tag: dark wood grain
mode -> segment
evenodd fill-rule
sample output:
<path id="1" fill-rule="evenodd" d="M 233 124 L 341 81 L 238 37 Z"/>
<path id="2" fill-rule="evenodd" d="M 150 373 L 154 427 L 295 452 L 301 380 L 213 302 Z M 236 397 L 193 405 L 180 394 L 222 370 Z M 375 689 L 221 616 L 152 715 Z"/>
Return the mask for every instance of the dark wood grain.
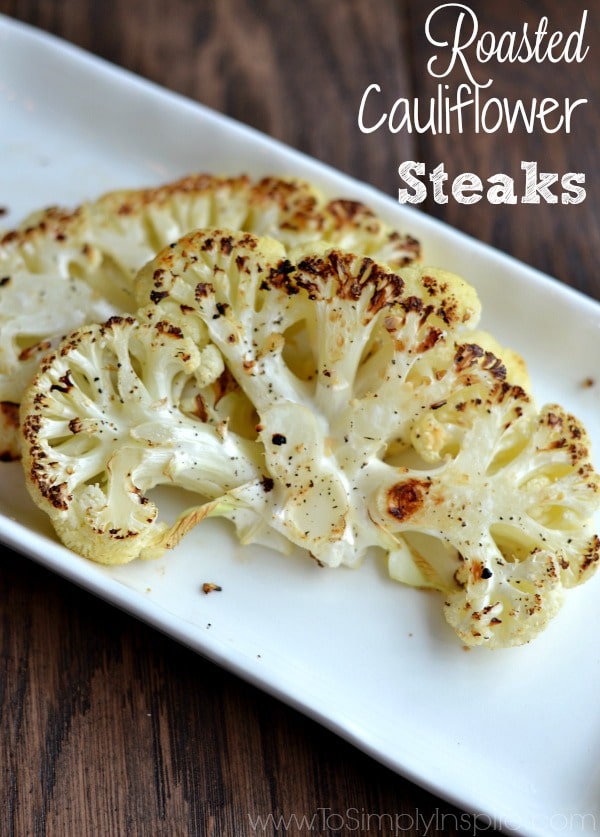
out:
<path id="1" fill-rule="evenodd" d="M 399 816 L 404 835 L 473 833 L 474 821 L 462 818 L 462 812 L 383 767 L 300 714 L 28 560 L 5 550 L 0 563 L 0 758 L 3 780 L 0 786 L 1 834 L 10 837 L 61 835 L 252 835 L 251 816 L 313 816 L 323 809 Z M 41 27 L 135 72 L 222 111 L 395 196 L 398 188 L 397 166 L 402 160 L 447 161 L 453 172 L 518 172 L 520 160 L 537 159 L 549 170 L 584 170 L 590 173 L 588 201 L 580 207 L 499 207 L 426 204 L 422 209 L 591 294 L 600 296 L 596 254 L 600 245 L 598 217 L 597 150 L 600 116 L 593 104 L 584 110 L 585 128 L 572 137 L 516 135 L 508 143 L 493 136 L 361 135 L 355 117 L 363 90 L 374 80 L 395 96 L 431 96 L 432 82 L 423 69 L 430 51 L 423 34 L 424 19 L 435 4 L 418 0 L 303 0 L 302 4 L 272 0 L 172 0 L 169 4 L 138 0 L 0 0 L 0 12 Z M 594 97 L 600 81 L 597 59 L 561 74 L 534 65 L 493 67 L 501 95 L 516 97 L 529 87 L 541 95 Z M 484 28 L 497 30 L 547 14 L 557 27 L 567 31 L 583 3 L 511 0 L 496 5 L 473 0 Z M 266 827 L 263 834 L 340 833 L 317 819 L 312 829 Z M 592 9 L 589 26 L 590 41 L 598 43 L 598 15 Z M 495 833 L 482 827 L 476 833 Z"/>

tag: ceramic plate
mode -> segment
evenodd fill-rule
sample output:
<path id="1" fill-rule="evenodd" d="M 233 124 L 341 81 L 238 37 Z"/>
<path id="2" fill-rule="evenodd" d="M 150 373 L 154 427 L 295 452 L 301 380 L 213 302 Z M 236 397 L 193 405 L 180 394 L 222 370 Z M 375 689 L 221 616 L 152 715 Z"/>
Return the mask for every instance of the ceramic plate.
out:
<path id="1" fill-rule="evenodd" d="M 0 473 L 0 539 L 15 549 L 136 616 L 313 717 L 385 764 L 499 829 L 540 837 L 555 833 L 592 833 L 600 828 L 600 644 L 600 576 L 570 594 L 564 610 L 547 631 L 531 645 L 505 652 L 464 651 L 444 622 L 438 598 L 390 582 L 375 561 L 357 570 L 325 571 L 301 556 L 283 558 L 260 548 L 238 548 L 226 524 L 210 521 L 164 560 L 109 569 L 92 564 L 61 547 L 26 495 L 18 464 L 4 465 Z M 427 261 L 458 272 L 478 288 L 485 311 L 484 325 L 526 356 L 541 400 L 560 401 L 584 420 L 599 451 L 599 387 L 583 387 L 583 380 L 598 374 L 594 359 L 600 357 L 600 306 L 533 270 L 231 120 L 115 68 L 46 35 L 0 17 L 0 204 L 9 211 L 2 223 L 11 227 L 29 210 L 55 203 L 71 205 L 113 188 L 153 185 L 196 171 L 296 174 L 311 179 L 329 194 L 361 199 L 392 223 L 409 230 L 422 241 Z M 222 593 L 204 596 L 201 587 L 207 580 L 221 585 Z"/>

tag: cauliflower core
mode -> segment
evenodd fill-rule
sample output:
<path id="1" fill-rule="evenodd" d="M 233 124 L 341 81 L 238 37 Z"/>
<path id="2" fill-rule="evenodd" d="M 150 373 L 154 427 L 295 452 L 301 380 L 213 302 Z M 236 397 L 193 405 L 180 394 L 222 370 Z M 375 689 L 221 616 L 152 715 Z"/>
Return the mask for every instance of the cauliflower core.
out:
<path id="1" fill-rule="evenodd" d="M 56 345 L 60 337 L 89 322 L 102 322 L 112 315 L 135 312 L 132 284 L 138 269 L 169 243 L 194 228 L 219 225 L 275 236 L 288 248 L 322 239 L 382 259 L 397 267 L 419 258 L 419 244 L 413 237 L 390 228 L 361 203 L 342 199 L 327 200 L 311 185 L 301 180 L 266 177 L 255 182 L 244 176 L 227 178 L 199 174 L 153 189 L 116 191 L 70 211 L 54 207 L 31 215 L 20 228 L 0 236 L 0 416 L 0 456 L 5 459 L 18 458 L 18 438 L 6 417 L 19 402 L 43 355 Z"/>
<path id="2" fill-rule="evenodd" d="M 98 560 L 123 561 L 160 552 L 206 516 L 224 516 L 234 523 L 241 542 L 262 542 L 282 550 L 291 544 L 306 550 L 320 565 L 355 567 L 373 550 L 385 554 L 391 577 L 408 584 L 441 590 L 446 619 L 465 644 L 500 648 L 531 640 L 559 610 L 564 590 L 587 579 L 598 565 L 600 545 L 590 523 L 599 505 L 599 480 L 592 467 L 585 429 L 558 405 L 538 409 L 524 388 L 525 374 L 512 381 L 491 340 L 473 341 L 481 307 L 473 289 L 454 274 L 413 264 L 394 270 L 372 258 L 320 243 L 291 249 L 273 238 L 219 228 L 192 232 L 163 250 L 139 272 L 135 285 L 138 317 L 77 331 L 46 363 L 23 403 L 24 461 L 33 498 L 49 513 L 64 542 Z M 205 500 L 170 527 L 155 524 L 157 509 L 141 497 L 158 482 L 170 482 L 202 495 Z"/>

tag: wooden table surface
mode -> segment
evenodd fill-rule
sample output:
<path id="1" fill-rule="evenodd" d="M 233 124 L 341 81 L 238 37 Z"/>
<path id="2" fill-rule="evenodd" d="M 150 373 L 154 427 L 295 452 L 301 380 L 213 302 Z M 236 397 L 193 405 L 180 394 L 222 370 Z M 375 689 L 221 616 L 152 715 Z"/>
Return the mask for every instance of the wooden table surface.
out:
<path id="1" fill-rule="evenodd" d="M 461 811 L 385 768 L 304 716 L 21 556 L 5 550 L 0 565 L 0 760 L 0 835 L 252 835 L 250 816 L 311 816 L 319 811 L 398 814 L 403 835 L 476 833 Z M 483 179 L 501 171 L 515 178 L 517 195 L 523 192 L 521 161 L 538 161 L 540 172 L 585 172 L 586 199 L 577 204 L 554 203 L 495 205 L 485 198 L 474 205 L 435 202 L 431 194 L 419 208 L 600 299 L 600 199 L 597 158 L 600 119 L 595 92 L 600 86 L 598 8 L 590 9 L 584 36 L 591 49 L 584 61 L 472 64 L 479 79 L 493 77 L 496 97 L 521 98 L 589 99 L 572 112 L 571 133 L 535 131 L 441 134 L 359 130 L 356 113 L 367 85 L 378 82 L 383 93 L 369 104 L 390 108 L 397 97 L 428 99 L 439 84 L 425 69 L 434 50 L 425 33 L 426 16 L 438 5 L 430 0 L 169 0 L 0 0 L 0 12 L 55 34 L 113 62 L 253 126 L 394 196 L 402 185 L 397 170 L 403 160 L 423 161 L 428 172 L 443 161 L 451 178 L 471 170 Z M 552 0 L 471 1 L 482 31 L 535 29 L 542 15 L 548 15 L 550 31 L 573 32 L 580 24 L 586 3 Z M 392 833 L 339 828 L 339 820 L 315 820 L 312 831 L 266 825 L 264 834 Z M 435 13 L 437 38 L 451 40 L 456 17 Z"/>

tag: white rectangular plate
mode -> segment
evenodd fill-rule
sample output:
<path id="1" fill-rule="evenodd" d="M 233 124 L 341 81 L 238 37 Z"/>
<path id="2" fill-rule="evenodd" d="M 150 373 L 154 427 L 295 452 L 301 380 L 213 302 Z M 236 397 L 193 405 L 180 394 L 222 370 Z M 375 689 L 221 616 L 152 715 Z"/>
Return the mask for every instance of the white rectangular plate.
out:
<path id="1" fill-rule="evenodd" d="M 444 623 L 438 598 L 393 584 L 374 562 L 356 570 L 323 571 L 301 557 L 286 559 L 261 549 L 237 547 L 226 525 L 210 522 L 164 560 L 105 570 L 69 552 L 56 542 L 45 519 L 28 501 L 18 463 L 0 470 L 0 538 L 10 546 L 140 618 L 313 717 L 393 769 L 501 829 L 541 837 L 554 833 L 591 833 L 600 830 L 600 650 L 600 576 L 570 594 L 564 610 L 544 635 L 529 646 L 504 652 L 464 651 Z M 0 204 L 10 209 L 5 224 L 14 225 L 27 211 L 50 204 L 72 205 L 112 188 L 153 185 L 195 171 L 291 174 L 311 179 L 329 194 L 361 199 L 389 221 L 415 234 L 423 243 L 426 261 L 458 272 L 478 288 L 485 311 L 484 325 L 526 356 L 541 400 L 559 401 L 581 417 L 590 430 L 596 450 L 600 450 L 598 387 L 583 388 L 583 379 L 597 376 L 600 353 L 600 305 L 527 267 L 241 125 L 106 64 L 55 39 L 0 17 Z M 218 582 L 224 591 L 207 597 L 200 590 L 204 581 Z"/>

